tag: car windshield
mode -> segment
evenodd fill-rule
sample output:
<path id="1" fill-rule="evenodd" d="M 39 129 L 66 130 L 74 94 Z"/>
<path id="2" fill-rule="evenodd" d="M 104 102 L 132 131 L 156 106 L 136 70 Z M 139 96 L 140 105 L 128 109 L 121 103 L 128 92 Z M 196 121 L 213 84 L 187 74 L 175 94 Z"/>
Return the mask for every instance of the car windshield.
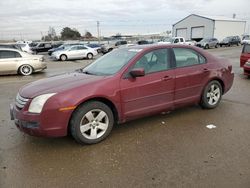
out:
<path id="1" fill-rule="evenodd" d="M 82 70 L 83 72 L 87 74 L 100 75 L 112 75 L 116 73 L 124 67 L 141 49 L 117 49 L 105 55 L 98 59 L 94 62 Z"/>

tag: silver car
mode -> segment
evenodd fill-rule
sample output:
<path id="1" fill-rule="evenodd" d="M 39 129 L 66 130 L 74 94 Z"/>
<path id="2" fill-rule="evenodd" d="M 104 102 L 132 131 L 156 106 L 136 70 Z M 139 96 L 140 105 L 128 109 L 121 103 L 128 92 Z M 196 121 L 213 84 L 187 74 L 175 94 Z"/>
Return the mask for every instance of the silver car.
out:
<path id="1" fill-rule="evenodd" d="M 27 53 L 15 49 L 1 48 L 0 49 L 0 75 L 13 74 L 19 74 L 27 76 L 35 72 L 41 71 L 47 68 L 47 66 L 42 55 L 31 55 Z"/>
<path id="2" fill-rule="evenodd" d="M 61 50 L 53 52 L 52 54 L 52 58 L 54 59 L 63 61 L 71 59 L 81 59 L 86 58 L 91 59 L 99 53 L 94 49 L 84 45 L 73 45 Z"/>
<path id="3" fill-rule="evenodd" d="M 214 47 L 217 48 L 219 47 L 219 43 L 218 39 L 214 38 L 205 38 L 203 39 L 196 44 L 196 46 L 201 47 L 205 49 L 214 48 Z"/>

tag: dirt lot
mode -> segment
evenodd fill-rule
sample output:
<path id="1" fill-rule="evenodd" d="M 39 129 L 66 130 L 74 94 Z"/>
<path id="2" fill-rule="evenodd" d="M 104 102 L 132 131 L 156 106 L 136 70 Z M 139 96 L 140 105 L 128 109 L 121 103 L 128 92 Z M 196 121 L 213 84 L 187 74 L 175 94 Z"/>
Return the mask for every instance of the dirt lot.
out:
<path id="1" fill-rule="evenodd" d="M 90 61 L 86 60 L 65 62 L 48 62 L 48 68 L 45 72 L 26 77 L 18 76 L 0 76 L 0 184 L 0 188 L 19 187 L 136 187 L 231 187 L 250 187 L 250 115 L 250 80 L 242 75 L 242 71 L 239 67 L 239 59 L 241 47 L 211 49 L 210 52 L 218 56 L 229 58 L 233 64 L 233 69 L 236 73 L 233 87 L 229 93 L 225 95 L 219 107 L 213 110 L 203 110 L 198 106 L 189 107 L 171 112 L 137 120 L 115 127 L 110 136 L 104 141 L 98 144 L 90 146 L 80 146 L 70 137 L 52 139 L 32 137 L 19 132 L 10 119 L 9 112 L 9 105 L 14 99 L 19 88 L 27 83 L 38 79 L 73 70 L 86 65 Z M 217 127 L 213 129 L 206 128 L 210 123 Z"/>

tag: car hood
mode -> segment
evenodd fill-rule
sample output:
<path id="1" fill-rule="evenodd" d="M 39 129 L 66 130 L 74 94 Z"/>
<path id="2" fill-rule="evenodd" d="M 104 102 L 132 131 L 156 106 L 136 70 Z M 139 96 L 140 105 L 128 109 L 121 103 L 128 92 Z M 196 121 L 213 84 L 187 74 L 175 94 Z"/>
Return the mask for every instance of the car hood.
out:
<path id="1" fill-rule="evenodd" d="M 84 73 L 76 72 L 72 72 L 74 73 L 68 73 L 48 78 L 43 79 L 29 83 L 22 87 L 19 91 L 19 92 L 22 97 L 29 98 L 33 98 L 37 96 L 42 94 L 53 93 L 58 93 L 75 88 L 81 86 L 92 84 L 99 81 L 103 80 L 105 76 L 88 75 Z"/>

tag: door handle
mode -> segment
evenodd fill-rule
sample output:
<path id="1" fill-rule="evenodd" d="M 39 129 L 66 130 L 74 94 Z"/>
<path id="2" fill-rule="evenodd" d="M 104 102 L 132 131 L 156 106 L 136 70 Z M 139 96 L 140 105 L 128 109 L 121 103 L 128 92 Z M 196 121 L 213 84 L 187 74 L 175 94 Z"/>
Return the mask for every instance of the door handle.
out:
<path id="1" fill-rule="evenodd" d="M 204 67 L 203 72 L 209 72 L 209 69 L 205 68 Z"/>
<path id="2" fill-rule="evenodd" d="M 167 81 L 172 79 L 172 77 L 170 76 L 164 76 L 161 80 L 163 81 Z"/>

